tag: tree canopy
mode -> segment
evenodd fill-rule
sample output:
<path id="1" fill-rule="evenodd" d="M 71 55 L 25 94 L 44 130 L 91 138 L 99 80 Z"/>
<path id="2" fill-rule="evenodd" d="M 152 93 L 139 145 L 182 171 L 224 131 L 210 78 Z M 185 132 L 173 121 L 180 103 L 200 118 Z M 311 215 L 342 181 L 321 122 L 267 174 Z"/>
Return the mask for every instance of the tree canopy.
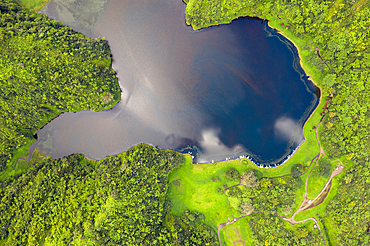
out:
<path id="1" fill-rule="evenodd" d="M 66 111 L 70 112 L 84 109 L 99 110 L 110 108 L 120 100 L 120 90 L 115 74 L 111 66 L 110 50 L 106 41 L 101 39 L 91 39 L 76 32 L 60 23 L 40 14 L 24 9 L 12 0 L 5 0 L 0 3 L 0 136 L 0 171 L 4 169 L 14 149 L 22 146 L 28 141 L 32 140 L 36 130 L 61 113 Z"/>

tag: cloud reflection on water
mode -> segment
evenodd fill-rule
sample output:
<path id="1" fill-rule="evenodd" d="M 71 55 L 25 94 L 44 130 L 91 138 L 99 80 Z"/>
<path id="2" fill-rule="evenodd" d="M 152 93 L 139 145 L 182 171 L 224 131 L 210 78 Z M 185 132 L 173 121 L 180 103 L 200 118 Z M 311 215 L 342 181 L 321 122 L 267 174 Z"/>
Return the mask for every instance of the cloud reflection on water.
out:
<path id="1" fill-rule="evenodd" d="M 74 153 L 82 153 L 93 159 L 98 159 L 127 150 L 131 146 L 142 142 L 149 143 L 162 148 L 184 149 L 197 152 L 198 162 L 215 161 L 247 154 L 263 163 L 273 163 L 286 157 L 297 145 L 302 137 L 290 129 L 298 126 L 297 122 L 303 122 L 314 108 L 317 99 L 313 94 L 315 90 L 311 82 L 307 81 L 302 70 L 297 69 L 297 54 L 288 42 L 281 42 L 281 36 L 259 21 L 243 19 L 234 22 L 230 25 L 224 25 L 196 32 L 185 26 L 184 19 L 185 6 L 180 0 L 158 0 L 154 1 L 134 0 L 108 0 L 98 19 L 85 34 L 91 33 L 95 36 L 104 36 L 108 41 L 114 58 L 113 67 L 117 72 L 122 92 L 122 101 L 111 110 L 100 112 L 83 111 L 76 113 L 65 113 L 38 131 L 39 140 L 36 144 L 42 152 L 57 158 Z M 44 10 L 45 14 L 62 18 L 77 14 L 55 12 L 60 0 L 52 0 L 50 4 L 53 8 Z M 77 10 L 87 12 L 78 14 L 84 17 L 90 10 L 81 6 L 88 0 L 69 0 L 81 5 Z M 290 115 L 290 118 L 278 118 L 282 115 Z M 81 30 L 87 26 L 82 22 Z M 67 10 L 73 12 L 73 7 Z"/>
<path id="2" fill-rule="evenodd" d="M 295 120 L 285 116 L 281 116 L 283 117 L 278 118 L 275 123 L 274 126 L 274 135 L 276 139 L 282 142 L 290 141 L 295 143 L 297 145 L 301 143 L 304 139 L 303 133 L 302 130 L 302 125 L 298 124 Z"/>

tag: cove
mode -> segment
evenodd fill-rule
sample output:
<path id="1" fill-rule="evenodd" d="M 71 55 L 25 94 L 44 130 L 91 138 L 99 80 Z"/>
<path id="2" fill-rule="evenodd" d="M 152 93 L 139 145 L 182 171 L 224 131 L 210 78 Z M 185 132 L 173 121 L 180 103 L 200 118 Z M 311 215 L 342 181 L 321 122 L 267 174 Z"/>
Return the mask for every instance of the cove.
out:
<path id="1" fill-rule="evenodd" d="M 185 25 L 184 15 L 185 5 L 179 0 L 126 0 L 91 1 L 91 6 L 85 1 L 76 0 L 68 6 L 62 5 L 61 0 L 53 0 L 41 11 L 52 18 L 61 21 L 86 35 L 94 37 L 105 37 L 108 41 L 114 58 L 113 67 L 117 72 L 122 92 L 121 102 L 110 110 L 98 112 L 86 111 L 62 114 L 37 132 L 38 141 L 31 147 L 55 159 L 74 153 L 81 153 L 92 159 L 99 159 L 122 152 L 139 143 L 148 143 L 161 148 L 168 148 L 193 155 L 195 164 L 247 156 L 255 162 L 265 166 L 275 166 L 288 158 L 304 139 L 302 129 L 303 125 L 318 103 L 318 97 L 315 93 L 315 87 L 305 74 L 300 64 L 297 50 L 292 43 L 267 25 L 266 21 L 241 18 L 228 25 L 222 25 L 195 31 Z M 95 18 L 86 20 L 88 13 L 94 13 Z"/>

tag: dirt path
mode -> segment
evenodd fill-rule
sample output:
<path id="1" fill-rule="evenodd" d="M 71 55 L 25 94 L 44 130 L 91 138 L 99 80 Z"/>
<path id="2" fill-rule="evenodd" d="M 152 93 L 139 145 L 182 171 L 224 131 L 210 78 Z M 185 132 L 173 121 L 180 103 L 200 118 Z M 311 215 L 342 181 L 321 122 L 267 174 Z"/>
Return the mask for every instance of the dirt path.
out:
<path id="1" fill-rule="evenodd" d="M 306 174 L 310 169 L 312 164 L 315 160 L 316 158 L 315 166 L 317 162 L 317 161 L 325 156 L 325 153 L 319 141 L 318 136 L 318 130 L 321 123 L 324 117 L 323 115 L 320 120 L 316 128 L 315 134 L 316 138 L 319 148 L 320 151 L 319 152 L 311 161 L 306 171 L 299 175 L 300 176 L 302 176 Z M 280 178 L 284 177 L 291 176 L 291 174 L 286 174 L 286 175 L 271 177 L 262 177 L 258 180 L 260 181 L 263 179 L 273 179 Z M 229 188 L 231 188 L 230 186 Z M 312 169 L 311 170 L 312 172 Z"/>
<path id="2" fill-rule="evenodd" d="M 321 125 L 323 118 L 324 120 L 325 113 L 321 118 L 316 128 L 315 134 L 318 145 L 319 145 L 320 151 L 319 155 L 323 155 L 322 156 L 321 158 L 325 156 L 325 153 L 320 143 L 318 136 L 318 130 L 320 125 Z"/>
<path id="3" fill-rule="evenodd" d="M 300 212 L 304 211 L 312 207 L 315 202 L 319 199 L 321 204 L 322 200 L 322 196 L 324 192 L 328 194 L 330 190 L 332 179 L 343 171 L 344 167 L 340 162 L 332 172 L 329 179 L 323 188 L 320 192 L 315 198 L 311 200 L 307 198 L 307 183 L 309 176 L 306 178 L 305 196 L 299 208 L 293 214 L 290 218 L 286 218 L 285 216 L 281 216 L 276 213 L 274 215 L 288 222 L 293 225 L 300 223 L 303 223 L 310 220 L 314 221 L 319 231 L 325 245 L 326 245 L 326 242 L 323 236 L 323 234 L 319 225 L 315 217 L 309 218 L 301 221 L 297 221 L 295 220 L 295 216 Z"/>
<path id="4" fill-rule="evenodd" d="M 328 195 L 332 185 L 332 181 L 331 181 L 320 197 L 309 207 L 306 209 L 309 209 L 317 206 L 324 202 L 324 201 Z"/>
<path id="5" fill-rule="evenodd" d="M 318 160 L 324 157 L 325 155 L 325 153 L 320 143 L 318 136 L 318 131 L 320 124 L 321 124 L 324 117 L 325 116 L 322 116 L 316 128 L 315 133 L 316 138 L 318 146 L 319 146 L 320 151 L 318 155 L 317 155 L 312 159 L 308 169 L 302 174 L 302 175 L 306 173 L 310 168 L 314 160 L 316 160 L 315 163 L 315 164 L 311 170 L 310 171 L 306 179 L 305 186 L 305 199 L 307 199 L 307 192 L 308 180 L 313 170 L 316 166 L 318 162 Z"/>
<path id="6" fill-rule="evenodd" d="M 242 185 L 243 185 L 242 182 L 242 176 L 241 179 L 240 183 L 226 188 L 225 187 L 224 192 L 225 196 L 229 197 L 231 196 L 227 194 L 226 191 L 230 189 L 231 188 L 236 187 Z"/>
<path id="7" fill-rule="evenodd" d="M 301 221 L 296 221 L 293 223 L 289 222 L 294 225 L 294 224 L 303 223 L 311 220 L 312 222 L 313 220 L 319 230 L 320 231 L 320 235 L 325 245 L 326 245 L 326 242 L 324 238 L 321 230 L 317 220 L 315 220 L 317 219 L 313 217 L 311 218 L 305 219 Z M 276 212 L 274 215 L 282 219 L 287 221 L 287 219 L 283 216 L 278 215 Z"/>
<path id="8" fill-rule="evenodd" d="M 324 200 L 330 190 L 333 178 L 343 172 L 344 167 L 339 159 L 335 169 L 331 173 L 330 177 L 323 188 L 317 196 L 313 199 L 308 199 L 307 194 L 308 180 L 313 170 L 316 166 L 319 159 L 326 155 L 320 143 L 318 136 L 318 130 L 321 123 L 324 117 L 322 117 L 315 131 L 316 139 L 320 149 L 320 153 L 312 159 L 310 166 L 316 159 L 315 164 L 309 173 L 306 179 L 305 186 L 305 191 L 304 198 L 301 204 L 297 210 L 293 214 L 290 218 L 286 218 L 285 216 L 281 216 L 276 213 L 274 215 L 294 225 L 296 224 L 305 222 L 310 220 L 314 221 L 316 225 L 320 232 L 320 234 L 326 246 L 326 242 L 324 238 L 320 227 L 315 217 L 310 218 L 300 221 L 295 221 L 295 216 L 299 213 L 308 209 L 312 207 L 317 201 L 321 203 L 323 198 L 322 196 L 325 192 Z M 310 169 L 307 169 L 306 173 Z"/>
<path id="9" fill-rule="evenodd" d="M 318 131 L 319 127 L 324 117 L 323 115 L 320 120 L 316 128 L 315 134 L 316 138 L 320 151 L 316 156 L 312 159 L 310 164 L 306 171 L 299 176 L 305 175 L 309 171 L 308 175 L 305 182 L 305 191 L 304 198 L 301 204 L 297 210 L 293 214 L 289 219 L 276 213 L 274 215 L 294 225 L 299 223 L 303 223 L 309 221 L 313 221 L 320 232 L 320 236 L 321 236 L 324 243 L 326 246 L 326 242 L 318 222 L 315 217 L 310 218 L 300 221 L 296 221 L 294 218 L 297 214 L 308 209 L 316 206 L 323 202 L 328 194 L 330 190 L 333 178 L 338 175 L 341 174 L 344 168 L 340 159 L 335 161 L 339 161 L 336 166 L 336 168 L 332 171 L 330 176 L 328 180 L 323 188 L 317 196 L 313 199 L 308 199 L 307 194 L 308 180 L 313 170 L 317 166 L 318 160 L 324 157 L 325 153 L 320 143 L 318 136 Z M 237 218 L 233 217 L 233 221 L 228 218 L 228 222 L 222 223 L 218 226 L 218 235 L 220 246 L 222 246 L 222 242 L 220 237 L 220 233 L 221 229 L 228 225 L 236 222 L 240 219 L 250 215 L 257 214 L 263 212 L 252 212 L 248 214 Z M 241 176 L 240 183 L 229 187 L 224 189 L 224 194 L 228 197 L 230 196 L 226 193 L 228 189 L 242 185 L 243 181 L 243 176 Z M 273 177 L 262 177 L 260 180 L 264 178 L 269 179 L 279 178 L 289 176 L 291 176 L 291 174 L 281 176 Z M 315 163 L 313 167 L 311 169 L 311 164 Z"/>
<path id="10" fill-rule="evenodd" d="M 292 174 L 286 174 L 286 175 L 271 177 L 262 177 L 258 180 L 261 181 L 263 179 L 274 179 L 281 178 L 289 176 L 292 176 Z M 299 175 L 300 176 L 302 176 L 306 174 L 310 168 L 314 160 L 320 156 L 320 153 L 314 157 L 311 161 L 309 166 L 308 167 L 306 171 Z"/>
<path id="11" fill-rule="evenodd" d="M 314 204 L 322 195 L 327 189 L 330 184 L 331 184 L 332 180 L 335 176 L 341 174 L 344 168 L 344 166 L 339 164 L 337 166 L 332 172 L 330 176 L 330 177 L 325 185 L 318 195 L 313 199 L 312 200 L 307 198 L 307 184 L 308 176 L 306 180 L 306 185 L 305 189 L 306 189 L 305 193 L 304 197 L 305 196 L 299 208 L 293 214 L 288 220 L 288 218 L 284 218 L 284 219 L 292 224 L 300 223 L 296 221 L 295 222 L 294 216 L 299 213 L 306 210 Z"/>
<path id="12" fill-rule="evenodd" d="M 263 212 L 251 212 L 251 213 L 241 216 L 237 218 L 234 217 L 234 214 L 233 216 L 233 220 L 230 220 L 228 217 L 228 222 L 222 223 L 218 226 L 218 235 L 220 246 L 222 246 L 222 242 L 220 237 L 220 233 L 221 229 L 228 225 L 229 225 L 236 222 L 241 219 L 250 215 L 262 213 Z"/>

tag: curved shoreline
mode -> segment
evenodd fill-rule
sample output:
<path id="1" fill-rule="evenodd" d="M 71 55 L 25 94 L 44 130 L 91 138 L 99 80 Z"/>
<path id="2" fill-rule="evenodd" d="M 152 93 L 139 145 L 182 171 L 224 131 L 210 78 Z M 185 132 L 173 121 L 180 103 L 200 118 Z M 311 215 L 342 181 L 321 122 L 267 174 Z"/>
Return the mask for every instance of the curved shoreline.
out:
<path id="1" fill-rule="evenodd" d="M 277 28 L 270 25 L 270 23 L 272 22 L 268 21 L 268 25 L 269 27 L 277 30 L 277 32 L 283 36 L 293 44 L 297 48 L 299 59 L 300 57 L 300 65 L 305 72 L 308 77 L 307 79 L 311 81 L 318 89 L 320 89 L 321 96 L 317 98 L 319 99 L 318 105 L 322 102 L 323 92 L 322 88 L 318 85 L 318 83 L 313 80 L 311 75 L 310 74 L 307 70 L 308 70 L 305 65 L 302 61 L 303 59 L 301 48 L 290 38 L 283 32 L 283 30 Z M 310 114 L 303 126 L 303 129 L 306 125 L 306 124 L 318 108 L 318 107 Z"/>
<path id="2" fill-rule="evenodd" d="M 295 153 L 301 149 L 301 145 L 306 141 L 306 139 L 299 143 L 296 147 L 290 146 L 285 155 L 285 157 L 278 158 L 278 159 L 269 163 L 264 164 L 262 163 L 258 163 L 250 154 L 246 155 L 245 154 L 235 157 L 229 157 L 224 160 L 216 161 L 214 162 L 221 162 L 231 160 L 242 159 L 246 157 L 253 163 L 260 168 L 272 168 L 280 166 L 289 160 Z M 299 64 L 304 72 L 304 75 L 310 76 L 309 75 L 304 68 L 305 67 L 302 62 L 302 57 L 300 48 L 289 38 L 287 36 L 283 35 L 282 30 L 275 28 L 270 25 L 269 21 L 267 21 L 267 26 L 273 30 L 275 30 L 277 34 L 281 35 L 285 38 L 298 50 L 293 52 L 297 52 L 298 58 L 300 59 Z M 307 118 L 302 125 L 302 130 L 303 132 L 308 121 L 316 111 L 317 107 L 322 102 L 321 98 L 318 99 L 320 100 L 314 104 L 317 104 L 316 108 L 312 108 L 313 110 L 311 113 L 307 114 Z M 264 21 L 266 21 L 262 19 L 257 17 L 251 17 L 248 16 L 244 17 L 239 17 L 232 20 L 228 22 L 218 24 L 217 25 L 226 24 L 230 24 L 234 20 L 241 18 L 258 19 Z M 307 78 L 316 86 L 318 85 L 313 82 L 312 78 Z M 216 23 L 208 26 L 210 27 L 216 25 Z M 196 28 L 194 30 L 204 29 L 202 28 Z M 103 109 L 98 111 L 104 111 L 108 109 Z M 53 118 L 53 119 L 57 118 L 60 114 Z M 47 123 L 42 127 L 38 129 L 42 129 Z M 207 164 L 205 163 L 196 163 L 199 164 Z M 293 63 L 296 64 L 296 62 Z M 112 68 L 112 62 L 111 65 Z M 305 82 L 307 81 L 302 81 Z M 304 137 L 304 132 L 303 134 Z M 74 153 L 77 154 L 79 153 Z"/>
<path id="3" fill-rule="evenodd" d="M 233 160 L 241 159 L 245 158 L 249 160 L 256 166 L 260 168 L 275 168 L 280 166 L 287 162 L 296 153 L 302 150 L 302 144 L 306 141 L 306 137 L 304 133 L 305 128 L 308 128 L 307 124 L 317 111 L 319 107 L 322 102 L 323 92 L 322 88 L 315 81 L 312 76 L 309 72 L 305 64 L 303 63 L 302 48 L 296 44 L 293 39 L 286 34 L 282 29 L 275 27 L 271 25 L 271 20 L 266 19 L 268 18 L 262 19 L 257 16 L 239 16 L 232 19 L 228 21 L 222 21 L 216 24 L 210 24 L 206 26 L 202 27 L 194 26 L 186 21 L 186 12 L 185 14 L 185 21 L 186 25 L 190 27 L 195 31 L 200 31 L 212 27 L 223 25 L 228 25 L 237 20 L 241 18 L 254 19 L 264 21 L 266 21 L 269 28 L 276 30 L 277 34 L 279 34 L 292 43 L 297 50 L 299 60 L 299 64 L 302 69 L 307 77 L 307 80 L 310 80 L 314 85 L 314 86 L 320 90 L 320 96 L 318 96 L 318 100 L 317 105 L 309 115 L 307 119 L 303 122 L 302 129 L 303 135 L 305 139 L 300 143 L 298 145 L 292 152 L 285 157 L 280 159 L 281 160 L 273 164 L 261 164 L 253 160 L 253 158 L 248 155 L 243 157 L 229 158 L 224 159 L 226 160 L 215 161 L 211 163 L 218 163 L 226 161 Z M 206 163 L 193 163 L 198 165 L 205 164 L 209 164 L 208 162 Z"/>
<path id="4" fill-rule="evenodd" d="M 307 79 L 311 81 L 320 91 L 320 97 L 318 97 L 318 102 L 317 106 L 312 112 L 304 123 L 302 128 L 303 134 L 304 136 L 304 129 L 308 127 L 307 124 L 309 121 L 314 115 L 318 110 L 320 105 L 322 102 L 323 95 L 323 91 L 321 87 L 314 80 L 308 71 L 308 70 L 305 64 L 303 63 L 302 48 L 296 44 L 292 38 L 288 37 L 288 35 L 282 30 L 277 28 L 270 25 L 271 21 L 267 21 L 270 28 L 276 29 L 279 34 L 283 36 L 293 44 L 297 50 L 299 58 L 300 65 L 303 70 L 308 77 Z M 292 154 L 290 157 L 292 157 L 294 153 L 298 152 L 302 150 L 301 145 L 305 142 L 303 141 Z M 285 162 L 289 160 L 288 158 Z M 281 165 L 284 164 L 283 162 Z"/>

